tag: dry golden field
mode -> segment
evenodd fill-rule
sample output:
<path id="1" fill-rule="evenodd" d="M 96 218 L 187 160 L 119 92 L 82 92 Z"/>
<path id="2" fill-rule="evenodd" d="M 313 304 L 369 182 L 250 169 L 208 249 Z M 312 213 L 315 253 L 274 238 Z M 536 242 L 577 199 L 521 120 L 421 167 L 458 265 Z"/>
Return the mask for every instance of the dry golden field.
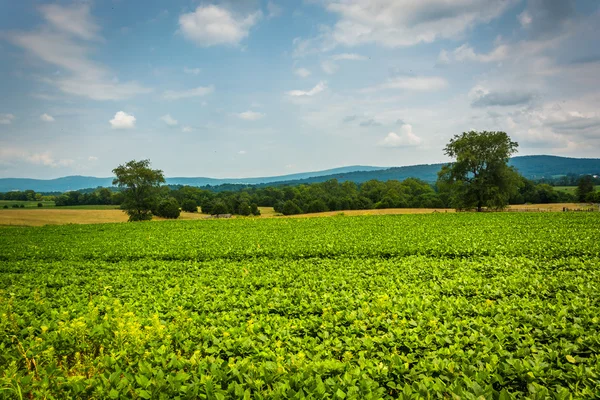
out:
<path id="1" fill-rule="evenodd" d="M 0 225 L 31 226 L 74 224 L 90 224 L 127 222 L 127 215 L 120 210 L 116 209 L 93 210 L 89 209 L 71 209 L 49 208 L 47 209 L 16 209 L 0 210 Z M 314 217 L 371 215 L 406 214 L 449 213 L 455 212 L 454 209 L 399 208 L 401 209 L 381 209 L 336 211 L 288 216 L 294 218 Z M 510 206 L 508 211 L 529 211 L 552 212 L 562 211 L 564 207 L 571 209 L 588 209 L 593 207 L 585 204 L 567 203 L 558 203 L 556 204 L 539 204 Z M 197 213 L 182 213 L 179 219 L 184 220 L 196 220 L 209 218 L 207 214 Z M 275 212 L 272 207 L 260 207 L 261 213 L 261 218 L 285 217 Z M 163 221 L 166 219 L 155 217 L 152 221 Z M 256 218 L 254 217 L 235 217 L 239 218 Z"/>

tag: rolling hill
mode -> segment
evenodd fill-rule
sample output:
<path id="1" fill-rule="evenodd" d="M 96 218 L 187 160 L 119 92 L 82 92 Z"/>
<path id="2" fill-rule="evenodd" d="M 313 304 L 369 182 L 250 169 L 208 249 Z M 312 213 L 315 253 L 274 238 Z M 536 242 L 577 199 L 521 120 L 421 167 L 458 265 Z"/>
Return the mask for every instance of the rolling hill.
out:
<path id="1" fill-rule="evenodd" d="M 402 180 L 411 177 L 433 182 L 437 179 L 437 173 L 443 164 L 439 163 L 396 167 L 350 166 L 319 171 L 269 177 L 241 178 L 224 179 L 201 177 L 174 177 L 166 178 L 167 184 L 174 185 L 204 186 L 208 185 L 215 186 L 229 184 L 259 185 L 263 186 L 271 184 L 283 185 L 322 182 L 333 178 L 343 181 L 349 180 L 360 183 L 373 179 L 385 181 L 392 179 Z M 525 177 L 531 179 L 547 178 L 570 174 L 580 175 L 587 174 L 600 174 L 600 159 L 571 158 L 545 155 L 534 155 L 513 157 L 509 162 Z M 61 192 L 102 186 L 107 187 L 112 186 L 112 178 L 103 178 L 79 176 L 70 176 L 48 180 L 17 178 L 0 178 L 0 192 L 31 189 L 40 192 Z"/>

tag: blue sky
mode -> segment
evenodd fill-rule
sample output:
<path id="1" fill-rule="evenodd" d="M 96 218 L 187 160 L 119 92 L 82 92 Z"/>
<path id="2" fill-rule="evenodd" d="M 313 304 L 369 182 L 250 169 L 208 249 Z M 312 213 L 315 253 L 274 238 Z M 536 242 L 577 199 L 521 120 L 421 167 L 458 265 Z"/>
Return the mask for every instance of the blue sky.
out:
<path id="1" fill-rule="evenodd" d="M 215 1 L 23 1 L 0 1 L 0 177 L 50 178 L 68 175 L 110 176 L 112 168 L 131 159 L 148 158 L 168 176 L 243 177 L 277 175 L 351 165 L 393 166 L 447 161 L 442 149 L 449 138 L 466 130 L 503 130 L 520 143 L 520 154 L 551 154 L 578 157 L 600 157 L 600 3 L 596 1 L 540 0 L 324 0 L 285 1 L 243 0 Z"/>

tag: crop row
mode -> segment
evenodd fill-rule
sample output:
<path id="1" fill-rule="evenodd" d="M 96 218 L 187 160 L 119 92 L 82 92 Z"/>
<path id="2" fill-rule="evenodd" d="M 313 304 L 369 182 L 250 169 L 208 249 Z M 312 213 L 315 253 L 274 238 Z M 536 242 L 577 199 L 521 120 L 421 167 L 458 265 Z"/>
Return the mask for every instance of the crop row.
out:
<path id="1" fill-rule="evenodd" d="M 315 218 L 297 219 L 241 219 L 226 221 L 178 221 L 155 224 L 144 223 L 70 226 L 31 228 L 0 228 L 0 261 L 33 260 L 59 261 L 66 260 L 130 261 L 147 259 L 162 260 L 245 260 L 258 258 L 287 259 L 350 257 L 366 258 L 420 255 L 449 258 L 498 255 L 525 256 L 546 259 L 569 257 L 600 257 L 600 242 L 598 238 L 599 213 L 534 213 L 528 214 L 500 213 L 496 214 L 451 214 L 351 217 L 337 217 L 324 220 Z"/>
<path id="2" fill-rule="evenodd" d="M 143 261 L 122 263 L 84 262 L 9 262 L 2 265 L 0 369 L 4 393 L 32 393 L 34 397 L 125 398 L 290 398 L 306 396 L 317 398 L 414 398 L 434 393 L 459 395 L 465 398 L 495 398 L 559 396 L 591 397 L 600 391 L 600 315 L 598 258 L 585 261 L 573 258 L 540 262 L 524 258 L 487 257 L 470 260 L 441 260 L 416 255 L 406 258 L 359 260 L 353 259 L 232 262 L 228 261 L 192 262 Z"/>

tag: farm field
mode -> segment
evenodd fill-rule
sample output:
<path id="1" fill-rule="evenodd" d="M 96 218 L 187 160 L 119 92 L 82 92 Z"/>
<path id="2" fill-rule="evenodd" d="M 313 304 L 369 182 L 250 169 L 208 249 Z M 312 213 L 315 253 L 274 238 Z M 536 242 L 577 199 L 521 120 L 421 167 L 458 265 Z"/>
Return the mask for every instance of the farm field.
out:
<path id="1" fill-rule="evenodd" d="M 111 206 L 74 206 L 46 209 L 18 209 L 0 210 L 0 225 L 15 226 L 33 226 L 79 224 L 119 223 L 127 222 L 127 217 L 122 211 Z M 334 216 L 386 215 L 407 214 L 454 213 L 454 209 L 401 208 L 400 208 L 390 209 L 350 210 L 316 213 L 287 216 L 286 218 L 325 217 Z M 588 209 L 596 207 L 587 204 L 569 203 L 556 203 L 554 204 L 534 204 L 509 206 L 508 211 L 529 211 L 552 212 L 562 211 L 564 207 L 571 209 Z M 207 219 L 210 215 L 199 213 L 188 213 L 182 212 L 178 220 L 190 220 Z M 260 218 L 267 218 L 274 217 L 283 218 L 284 216 L 275 212 L 272 207 L 259 207 L 261 214 Z M 152 221 L 165 221 L 165 219 L 155 216 Z M 236 216 L 235 218 L 248 218 Z"/>
<path id="2" fill-rule="evenodd" d="M 140 398 L 144 399 L 309 398 L 370 399 L 389 398 L 534 398 L 594 398 L 600 391 L 600 244 L 598 240 L 599 213 L 530 213 L 440 213 L 424 215 L 389 215 L 328 218 L 272 218 L 31 227 L 0 227 L 0 398 Z"/>

